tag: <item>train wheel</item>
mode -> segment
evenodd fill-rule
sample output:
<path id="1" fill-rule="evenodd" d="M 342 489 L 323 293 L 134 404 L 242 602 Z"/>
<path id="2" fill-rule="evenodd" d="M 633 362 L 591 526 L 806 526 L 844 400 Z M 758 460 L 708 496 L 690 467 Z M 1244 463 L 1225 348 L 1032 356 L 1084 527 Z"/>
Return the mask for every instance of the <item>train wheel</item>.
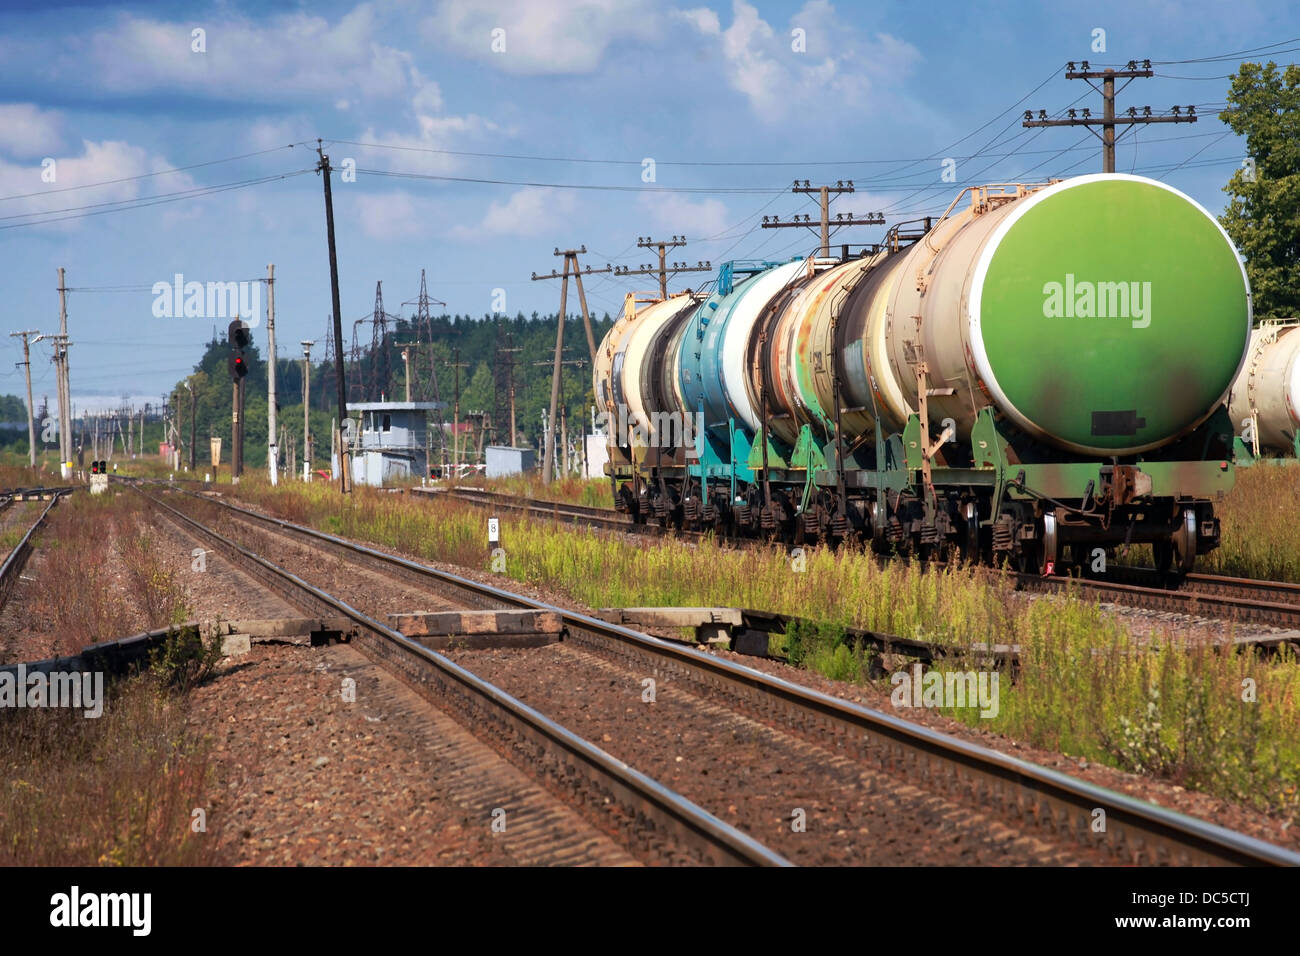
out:
<path id="1" fill-rule="evenodd" d="M 968 502 L 964 507 L 965 526 L 961 552 L 965 562 L 969 564 L 979 563 L 980 557 L 980 529 L 977 506 L 972 502 Z"/>
<path id="2" fill-rule="evenodd" d="M 1177 569 L 1180 574 L 1186 574 L 1191 572 L 1195 563 L 1198 526 L 1195 510 L 1189 508 L 1183 511 L 1181 527 L 1171 537 L 1174 555 L 1177 559 Z"/>

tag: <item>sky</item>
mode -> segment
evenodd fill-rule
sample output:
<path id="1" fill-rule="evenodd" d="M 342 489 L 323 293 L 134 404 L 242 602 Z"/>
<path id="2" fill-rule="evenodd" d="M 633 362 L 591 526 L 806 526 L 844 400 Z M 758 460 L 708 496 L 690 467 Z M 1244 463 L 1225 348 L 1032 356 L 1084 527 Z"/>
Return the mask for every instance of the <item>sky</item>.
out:
<path id="1" fill-rule="evenodd" d="M 793 181 L 855 184 L 834 199 L 833 213 L 883 213 L 888 223 L 942 213 L 965 185 L 1034 181 L 1101 171 L 1100 142 L 1087 128 L 1022 128 L 1023 111 L 1101 110 L 1101 94 L 1064 74 L 1068 60 L 1104 67 L 1150 58 L 1156 77 L 1136 79 L 1117 97 L 1118 110 L 1195 105 L 1199 122 L 1136 127 L 1119 140 L 1116 168 L 1169 182 L 1218 215 L 1226 204 L 1222 186 L 1245 158 L 1245 144 L 1219 120 L 1231 74 L 1242 59 L 1293 63 L 1300 49 L 1300 11 L 1288 3 L 1151 0 L 1079 3 L 750 2 L 666 3 L 653 0 L 542 0 L 81 5 L 7 0 L 0 12 L 0 276 L 8 328 L 0 331 L 0 393 L 24 394 L 21 345 L 11 330 L 59 331 L 58 267 L 66 268 L 72 395 L 78 409 L 158 399 L 190 371 L 216 326 L 223 336 L 230 317 L 205 295 L 184 314 L 184 283 L 242 283 L 257 341 L 265 354 L 265 270 L 274 263 L 277 352 L 300 357 L 302 339 L 324 344 L 332 302 L 317 138 L 331 162 L 343 326 L 349 344 L 355 320 L 370 316 L 380 280 L 388 313 L 409 314 L 424 269 L 436 313 L 555 312 L 560 282 L 530 279 L 563 266 L 554 250 L 586 246 L 582 265 L 639 267 L 658 259 L 637 240 L 687 237 L 669 261 L 787 258 L 812 252 L 818 237 L 803 228 L 763 229 L 763 216 L 817 215 L 815 196 L 790 192 Z M 653 278 L 594 274 L 585 283 L 592 311 L 616 313 L 628 292 L 655 288 Z M 35 402 L 55 392 L 50 342 L 32 347 Z M 887 226 L 853 226 L 831 241 L 865 243 L 879 239 Z M 709 273 L 682 273 L 669 288 L 702 285 Z"/>

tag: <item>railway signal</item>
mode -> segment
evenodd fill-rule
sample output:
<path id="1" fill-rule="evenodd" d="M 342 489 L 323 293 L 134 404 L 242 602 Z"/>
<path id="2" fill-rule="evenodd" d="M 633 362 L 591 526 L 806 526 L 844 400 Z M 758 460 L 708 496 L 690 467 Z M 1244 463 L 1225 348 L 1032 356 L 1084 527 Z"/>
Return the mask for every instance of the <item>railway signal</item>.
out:
<path id="1" fill-rule="evenodd" d="M 231 349 L 229 368 L 233 383 L 232 406 L 232 481 L 237 481 L 242 472 L 243 462 L 243 428 L 244 380 L 247 373 L 247 358 L 244 351 L 251 345 L 251 334 L 248 324 L 237 318 L 230 323 L 228 330 L 228 338 Z"/>
<path id="2" fill-rule="evenodd" d="M 247 324 L 238 318 L 231 322 L 228 328 L 228 341 L 231 349 L 228 366 L 232 379 L 237 381 L 247 375 L 247 360 L 245 351 L 251 343 L 251 333 Z"/>

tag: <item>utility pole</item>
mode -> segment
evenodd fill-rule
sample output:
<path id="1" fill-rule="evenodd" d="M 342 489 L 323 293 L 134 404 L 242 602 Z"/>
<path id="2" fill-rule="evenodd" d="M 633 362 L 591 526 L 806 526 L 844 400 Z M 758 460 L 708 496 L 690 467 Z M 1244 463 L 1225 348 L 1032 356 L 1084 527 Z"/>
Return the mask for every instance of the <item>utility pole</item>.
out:
<path id="1" fill-rule="evenodd" d="M 551 474 L 555 468 L 557 456 L 554 451 L 557 404 L 555 397 L 558 393 L 560 380 L 560 368 L 565 365 L 581 367 L 586 366 L 586 360 L 581 358 L 573 359 L 562 359 L 558 354 L 554 364 L 553 395 L 550 414 L 544 421 L 545 448 L 552 454 L 545 459 L 543 467 L 545 475 L 544 481 L 549 483 Z M 566 417 L 563 407 L 558 410 L 562 424 Z M 563 455 L 567 467 L 567 445 L 562 445 Z M 535 361 L 534 366 L 542 367 L 553 363 Z"/>
<path id="2" fill-rule="evenodd" d="M 460 397 L 459 390 L 459 369 L 468 367 L 468 363 L 459 362 L 460 354 L 460 348 L 456 346 L 453 350 L 453 361 L 446 366 L 454 369 L 454 402 L 453 447 L 453 462 L 452 467 L 454 475 L 459 479 L 459 433 L 458 429 Z"/>
<path id="3" fill-rule="evenodd" d="M 593 269 L 589 266 L 584 270 L 579 270 L 578 256 L 586 253 L 585 245 L 578 249 L 554 250 L 554 256 L 565 256 L 562 274 L 553 271 L 547 275 L 538 275 L 535 271 L 531 277 L 533 281 L 562 278 L 561 305 L 561 321 L 566 307 L 568 278 L 571 273 L 575 281 L 579 297 L 585 329 L 591 355 L 594 361 L 596 350 L 596 344 L 586 304 L 585 293 L 581 279 L 581 275 L 591 275 L 614 272 L 613 268 L 608 263 L 604 269 Z"/>
<path id="4" fill-rule="evenodd" d="M 410 348 L 414 347 L 418 347 L 418 343 L 395 343 L 401 350 L 400 354 L 404 364 L 404 379 L 405 383 L 404 392 L 404 400 L 407 404 L 411 402 Z"/>
<path id="5" fill-rule="evenodd" d="M 1069 109 L 1067 118 L 1049 119 L 1045 110 L 1038 110 L 1038 118 L 1034 119 L 1032 110 L 1025 110 L 1022 126 L 1027 128 L 1057 126 L 1085 126 L 1094 135 L 1099 135 L 1090 127 L 1101 126 L 1103 131 L 1098 137 L 1102 143 L 1104 173 L 1115 173 L 1115 144 L 1127 129 L 1117 135 L 1116 126 L 1129 127 L 1154 123 L 1194 123 L 1198 119 L 1193 105 L 1187 105 L 1185 113 L 1176 105 L 1166 114 L 1153 114 L 1150 106 L 1142 107 L 1140 116 L 1136 107 L 1128 107 L 1126 116 L 1117 117 L 1115 113 L 1115 96 L 1136 78 L 1148 78 L 1153 76 L 1151 60 L 1142 60 L 1142 67 L 1138 68 L 1136 61 L 1129 60 L 1124 70 L 1092 70 L 1088 61 L 1081 61 L 1079 70 L 1071 60 L 1065 75 L 1067 79 L 1083 79 L 1103 96 L 1103 117 L 1093 117 L 1089 109 L 1084 108 L 1080 117 L 1075 109 Z M 1128 80 L 1117 91 L 1115 87 L 1116 78 Z M 1101 90 L 1093 82 L 1094 78 L 1103 80 Z"/>
<path id="6" fill-rule="evenodd" d="M 579 267 L 578 256 L 586 253 L 585 244 L 580 249 L 554 250 L 554 256 L 564 256 L 563 272 L 540 276 L 536 272 L 532 273 L 532 280 L 562 278 L 561 294 L 553 368 L 549 423 L 554 423 L 559 394 L 560 371 L 567 300 L 567 287 L 571 269 L 576 283 L 582 309 L 582 315 L 592 359 L 595 362 L 596 346 L 581 280 L 582 271 Z M 543 481 L 548 484 L 551 479 L 551 469 L 554 458 L 554 441 L 553 426 L 549 426 L 545 437 L 543 471 Z M 585 271 L 587 275 L 612 272 L 612 266 L 608 265 L 603 269 L 593 270 L 589 265 Z"/>
<path id="7" fill-rule="evenodd" d="M 267 286 L 268 302 L 267 306 L 268 363 L 268 463 L 270 482 L 273 487 L 278 484 L 277 408 L 275 323 L 274 276 L 274 264 L 267 264 Z"/>
<path id="8" fill-rule="evenodd" d="M 71 423 L 68 346 L 66 295 L 65 268 L 58 267 L 58 289 L 60 301 L 60 330 L 59 337 L 56 341 L 56 351 L 59 356 L 57 367 L 59 374 L 60 402 L 60 429 L 61 473 L 63 478 L 67 478 L 69 474 L 71 453 Z"/>
<path id="9" fill-rule="evenodd" d="M 310 349 L 316 343 L 305 340 L 301 342 L 304 351 L 303 368 L 304 437 L 304 464 L 303 481 L 310 481 L 311 470 L 310 421 L 309 422 L 310 406 L 309 400 L 310 394 Z M 343 456 L 340 451 L 340 465 L 343 461 Z"/>
<path id="10" fill-rule="evenodd" d="M 190 427 L 189 468 L 190 473 L 194 474 L 196 470 L 196 449 L 195 445 L 196 437 L 196 394 L 192 384 L 187 380 L 184 384 L 189 391 L 191 411 Z"/>
<path id="11" fill-rule="evenodd" d="M 886 221 L 881 213 L 871 213 L 864 217 L 856 217 L 851 213 L 837 213 L 833 220 L 829 215 L 830 194 L 850 193 L 855 192 L 853 181 L 838 181 L 833 185 L 812 186 L 808 180 L 795 180 L 791 192 L 798 194 L 818 194 L 820 198 L 820 245 L 819 256 L 826 259 L 830 254 L 830 236 L 833 230 L 854 225 L 882 225 Z M 789 221 L 783 222 L 776 216 L 763 216 L 762 228 L 784 228 L 799 227 L 812 228 L 810 217 L 806 213 L 801 217 L 797 214 Z"/>
<path id="12" fill-rule="evenodd" d="M 34 411 L 32 395 L 29 342 L 28 336 L 40 336 L 39 330 L 26 330 L 24 331 L 9 333 L 11 337 L 22 337 L 24 360 L 21 364 L 25 369 L 29 447 L 29 466 L 34 469 L 36 465 Z"/>
<path id="13" fill-rule="evenodd" d="M 512 334 L 506 333 L 506 347 L 498 348 L 498 354 L 506 354 L 507 382 L 509 405 L 509 411 L 510 431 L 508 445 L 514 448 L 516 440 L 516 400 L 513 373 L 515 362 L 513 355 L 522 351 L 520 347 L 513 347 Z"/>
<path id="14" fill-rule="evenodd" d="M 652 265 L 644 264 L 638 269 L 632 270 L 625 266 L 615 267 L 614 276 L 658 275 L 659 281 L 660 299 L 668 298 L 667 283 L 670 274 L 675 275 L 681 272 L 697 272 L 712 271 L 711 263 L 707 261 L 697 261 L 697 265 L 693 267 L 684 262 L 673 262 L 670 268 L 666 262 L 667 249 L 685 246 L 687 242 L 684 236 L 674 235 L 670 241 L 656 241 L 646 237 L 638 237 L 637 246 L 643 248 L 658 248 L 659 265 L 656 270 Z"/>
<path id="15" fill-rule="evenodd" d="M 341 430 L 347 415 L 343 368 L 343 342 L 336 249 L 330 178 L 331 168 L 328 157 L 322 152 L 322 141 L 318 138 L 318 152 L 319 160 L 317 171 L 322 174 L 326 214 L 330 266 L 333 313 L 333 329 L 335 345 L 335 361 L 339 370 L 337 389 L 338 426 Z M 351 488 L 351 479 L 346 446 L 340 442 L 340 491 L 347 494 Z"/>

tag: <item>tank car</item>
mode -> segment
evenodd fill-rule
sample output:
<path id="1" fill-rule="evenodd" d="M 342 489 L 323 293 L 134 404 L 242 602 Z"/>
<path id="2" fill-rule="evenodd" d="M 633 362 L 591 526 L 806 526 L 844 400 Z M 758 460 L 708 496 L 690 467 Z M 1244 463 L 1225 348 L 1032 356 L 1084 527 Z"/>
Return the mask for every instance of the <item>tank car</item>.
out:
<path id="1" fill-rule="evenodd" d="M 1252 332 L 1246 360 L 1230 392 L 1229 412 L 1240 436 L 1235 444 L 1237 462 L 1249 464 L 1261 458 L 1288 460 L 1300 459 L 1300 330 L 1300 321 L 1264 321 Z"/>
<path id="2" fill-rule="evenodd" d="M 938 219 L 899 224 L 859 257 L 725 262 L 710 287 L 628 310 L 603 341 L 594 371 L 595 394 L 606 415 L 616 505 L 639 520 L 801 541 L 862 539 L 881 549 L 926 553 L 956 547 L 970 558 L 1010 559 L 1023 569 L 1050 573 L 1136 543 L 1151 543 L 1159 566 L 1185 571 L 1220 541 L 1214 504 L 1232 485 L 1232 426 L 1223 402 L 1247 352 L 1251 329 L 1251 295 L 1241 259 L 1217 221 L 1197 203 L 1166 184 L 1136 176 L 1101 174 L 1043 183 L 968 186 Z"/>

